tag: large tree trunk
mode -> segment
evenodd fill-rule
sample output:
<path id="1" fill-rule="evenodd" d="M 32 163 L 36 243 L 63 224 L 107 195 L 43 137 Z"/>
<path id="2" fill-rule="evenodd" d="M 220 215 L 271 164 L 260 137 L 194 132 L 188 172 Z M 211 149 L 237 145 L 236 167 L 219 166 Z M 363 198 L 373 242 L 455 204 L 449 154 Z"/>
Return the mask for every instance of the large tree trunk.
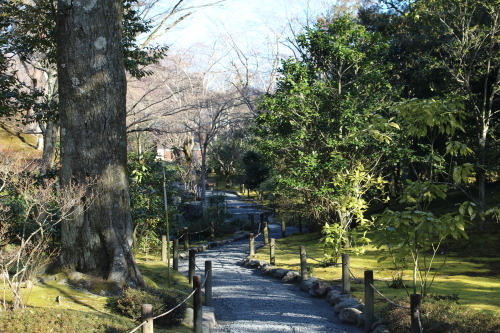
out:
<path id="1" fill-rule="evenodd" d="M 127 154 L 125 97 L 126 93 L 126 81 L 124 69 L 121 38 L 122 0 L 83 0 L 76 2 L 58 0 L 57 56 L 59 81 L 61 136 L 61 179 L 63 187 L 72 182 L 85 183 L 92 179 L 96 179 L 90 190 L 96 195 L 90 204 L 81 199 L 86 209 L 77 219 L 65 221 L 62 226 L 61 265 L 86 273 L 90 273 L 121 284 L 132 283 L 142 285 L 143 281 L 131 251 L 133 233 L 131 220 L 128 181 L 126 172 Z"/>

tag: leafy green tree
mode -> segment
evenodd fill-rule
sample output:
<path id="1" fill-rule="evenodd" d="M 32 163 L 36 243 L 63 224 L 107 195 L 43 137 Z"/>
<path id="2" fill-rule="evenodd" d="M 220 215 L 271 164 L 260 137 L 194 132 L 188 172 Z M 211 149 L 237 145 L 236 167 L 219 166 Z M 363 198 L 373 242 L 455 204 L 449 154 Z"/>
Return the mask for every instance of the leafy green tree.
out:
<path id="1" fill-rule="evenodd" d="M 471 1 L 465 0 L 422 0 L 409 2 L 394 0 L 384 0 L 362 10 L 360 16 L 365 25 L 374 31 L 379 31 L 392 39 L 390 60 L 394 65 L 391 83 L 400 86 L 403 98 L 447 98 L 452 95 L 464 102 L 467 120 L 464 124 L 466 131 L 462 135 L 464 141 L 475 149 L 475 174 L 477 189 L 475 200 L 479 211 L 478 218 L 480 228 L 484 227 L 486 208 L 486 188 L 488 175 L 495 173 L 495 162 L 500 155 L 496 142 L 499 107 L 500 103 L 498 86 L 500 82 L 499 70 L 500 62 L 500 42 L 498 38 L 500 31 L 500 3 L 492 0 Z"/>
<path id="2" fill-rule="evenodd" d="M 470 1 L 464 0 L 460 1 L 440 0 L 438 1 L 419 1 L 415 6 L 414 20 L 424 26 L 433 28 L 429 38 L 440 42 L 431 53 L 434 67 L 441 69 L 448 74 L 453 92 L 464 99 L 468 120 L 471 125 L 471 133 L 474 138 L 473 144 L 476 160 L 475 172 L 478 190 L 477 201 L 479 213 L 479 227 L 484 228 L 486 209 L 486 188 L 487 176 L 492 167 L 496 167 L 496 163 L 492 164 L 488 161 L 498 158 L 498 152 L 494 155 L 489 154 L 495 141 L 500 105 L 500 42 L 500 2 L 492 0 Z"/>
<path id="3" fill-rule="evenodd" d="M 171 165 L 166 165 L 158 159 L 154 153 L 148 152 L 142 154 L 130 153 L 128 160 L 128 168 L 130 188 L 131 206 L 131 211 L 133 223 L 134 243 L 134 248 L 138 248 L 146 235 L 151 239 L 159 238 L 162 234 L 166 234 L 165 215 L 165 210 L 162 185 L 163 177 L 163 168 L 166 168 L 167 198 L 171 199 L 175 195 L 175 191 L 171 185 L 175 171 Z M 176 207 L 169 202 L 168 209 L 169 221 L 173 221 L 176 213 Z"/>
<path id="4" fill-rule="evenodd" d="M 216 170 L 218 174 L 222 175 L 226 183 L 230 182 L 231 177 L 241 171 L 242 155 L 243 157 L 245 146 L 245 139 L 242 133 L 227 133 L 221 136 L 209 147 L 211 148 L 208 161 L 210 167 Z"/>
<path id="5" fill-rule="evenodd" d="M 463 143 L 455 140 L 458 132 L 463 132 L 462 123 L 465 117 L 461 103 L 443 100 L 418 100 L 414 99 L 396 104 L 393 108 L 398 111 L 402 131 L 406 131 L 413 138 L 426 138 L 420 144 L 423 155 L 419 152 L 413 156 L 412 162 L 418 162 L 423 171 L 415 173 L 415 177 L 406 179 L 406 185 L 399 202 L 406 206 L 400 210 L 387 209 L 375 220 L 376 234 L 382 251 L 387 250 L 393 257 L 394 263 L 405 262 L 406 257 L 411 257 L 413 265 L 413 292 L 417 293 L 417 286 L 423 296 L 427 295 L 437 272 L 433 265 L 442 245 L 450 237 L 456 239 L 467 238 L 465 228 L 467 221 L 475 216 L 475 205 L 467 201 L 460 204 L 458 211 L 439 215 L 433 212 L 431 204 L 439 200 L 445 200 L 450 189 L 466 184 L 473 169 L 470 163 L 460 164 L 456 163 L 453 169 L 449 170 L 450 161 L 458 156 L 470 155 L 473 151 Z M 440 149 L 438 143 L 445 135 L 446 146 Z M 441 181 L 450 178 L 442 175 L 447 173 L 451 174 L 451 181 Z"/>
<path id="6" fill-rule="evenodd" d="M 252 150 L 246 152 L 242 158 L 243 167 L 245 171 L 244 175 L 244 183 L 248 189 L 255 189 L 268 178 L 269 174 L 269 166 L 267 165 L 263 156 L 257 152 Z"/>
<path id="7" fill-rule="evenodd" d="M 342 16 L 327 25 L 318 24 L 297 38 L 303 58 L 299 60 L 284 60 L 281 70 L 282 77 L 278 81 L 276 93 L 264 97 L 260 107 L 261 111 L 257 119 L 257 146 L 271 162 L 277 173 L 276 181 L 281 193 L 287 193 L 304 203 L 305 209 L 316 224 L 310 227 L 339 223 L 342 227 L 343 233 L 347 233 L 356 219 L 361 224 L 364 219 L 359 219 L 366 208 L 367 190 L 382 184 L 382 180 L 378 178 L 376 168 L 383 153 L 383 147 L 389 143 L 392 131 L 399 127 L 387 117 L 382 107 L 390 98 L 393 90 L 386 77 L 389 68 L 385 60 L 388 45 L 379 33 L 372 33 L 349 16 Z M 362 177 L 354 184 L 348 178 L 356 174 Z"/>

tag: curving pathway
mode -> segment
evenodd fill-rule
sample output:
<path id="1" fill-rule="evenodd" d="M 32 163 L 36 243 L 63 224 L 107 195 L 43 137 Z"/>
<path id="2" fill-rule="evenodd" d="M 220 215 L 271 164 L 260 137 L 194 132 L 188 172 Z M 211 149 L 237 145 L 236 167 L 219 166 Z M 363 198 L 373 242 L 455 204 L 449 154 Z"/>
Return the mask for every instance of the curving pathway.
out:
<path id="1" fill-rule="evenodd" d="M 219 247 L 210 249 L 196 254 L 197 275 L 204 276 L 204 262 L 208 260 L 212 261 L 213 273 L 213 303 L 218 324 L 217 328 L 211 330 L 215 333 L 250 333 L 257 332 L 276 333 L 280 332 L 307 333 L 319 332 L 340 333 L 360 333 L 361 331 L 353 326 L 343 325 L 334 313 L 332 308 L 325 300 L 311 297 L 293 284 L 284 284 L 273 278 L 261 275 L 259 270 L 249 269 L 237 264 L 249 254 L 248 238 Z M 188 260 L 182 260 L 179 264 L 179 271 L 187 275 L 188 271 Z M 281 234 L 280 227 L 270 228 L 270 237 L 279 238 Z M 256 244 L 262 243 L 262 236 L 258 236 Z"/>

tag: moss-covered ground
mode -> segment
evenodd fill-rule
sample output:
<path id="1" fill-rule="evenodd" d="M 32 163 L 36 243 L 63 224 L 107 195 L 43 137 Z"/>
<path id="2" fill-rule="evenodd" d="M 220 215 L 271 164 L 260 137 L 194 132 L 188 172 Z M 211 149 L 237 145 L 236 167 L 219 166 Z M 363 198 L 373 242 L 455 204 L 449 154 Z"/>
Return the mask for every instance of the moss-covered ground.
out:
<path id="1" fill-rule="evenodd" d="M 431 273 L 436 275 L 434 282 L 429 292 L 436 295 L 448 296 L 457 295 L 460 303 L 476 309 L 489 311 L 500 316 L 500 258 L 467 256 L 462 253 L 451 253 L 440 255 L 435 259 Z M 287 269 L 300 270 L 299 246 L 306 246 L 308 261 L 308 266 L 313 276 L 332 283 L 341 283 L 342 268 L 338 266 L 326 266 L 322 263 L 323 259 L 323 252 L 318 240 L 320 236 L 316 233 L 302 233 L 288 236 L 284 239 L 276 239 L 276 266 Z M 388 287 L 399 272 L 389 260 L 378 262 L 379 252 L 373 247 L 368 247 L 364 255 L 350 255 L 350 267 L 353 278 L 351 284 L 354 296 L 359 299 L 364 299 L 364 287 L 361 283 L 365 270 L 373 270 L 375 282 L 374 286 L 383 294 L 393 300 L 409 298 L 405 289 L 396 289 Z M 266 246 L 257 251 L 255 258 L 259 260 L 269 261 L 269 250 Z M 411 266 L 403 272 L 404 283 L 408 286 L 412 286 L 412 275 Z M 381 297 L 376 295 L 376 306 L 380 309 L 387 302 Z M 413 293 L 413 289 L 408 289 L 409 294 Z M 434 270 L 441 266 L 440 270 Z"/>
<path id="2" fill-rule="evenodd" d="M 0 311 L 0 332 L 6 333 L 31 332 L 46 332 L 49 326 L 52 332 L 126 332 L 131 330 L 139 324 L 130 319 L 117 315 L 113 308 L 118 297 L 100 296 L 68 284 L 64 272 L 56 275 L 43 276 L 43 282 L 35 283 L 33 287 L 28 289 L 23 286 L 22 291 L 22 296 L 26 306 L 24 310 L 14 312 L 8 311 Z M 144 254 L 139 253 L 136 257 L 137 262 L 144 277 L 147 285 L 168 288 L 167 269 L 166 263 L 161 262 L 159 253 L 148 254 L 148 260 Z M 193 290 L 185 276 L 173 270 L 170 270 L 170 287 L 179 291 L 186 296 Z M 166 333 L 177 333 L 192 332 L 192 327 L 184 325 L 170 329 L 155 328 L 155 332 Z M 0 282 L 0 289 L 4 292 L 6 301 L 10 301 L 10 297 L 2 282 Z M 188 306 L 192 308 L 192 297 L 188 302 Z"/>

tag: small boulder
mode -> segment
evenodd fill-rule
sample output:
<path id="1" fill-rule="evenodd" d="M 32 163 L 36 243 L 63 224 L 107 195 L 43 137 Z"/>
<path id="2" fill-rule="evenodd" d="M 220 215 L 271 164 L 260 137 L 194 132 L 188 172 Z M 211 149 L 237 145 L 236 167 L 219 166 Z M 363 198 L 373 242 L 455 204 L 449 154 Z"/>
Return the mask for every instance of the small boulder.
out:
<path id="1" fill-rule="evenodd" d="M 313 284 L 309 290 L 309 293 L 314 297 L 320 297 L 325 296 L 326 292 L 327 294 L 327 290 L 330 286 L 329 284 L 323 281 L 319 280 Z"/>
<path id="2" fill-rule="evenodd" d="M 300 285 L 300 290 L 307 292 L 309 292 L 309 291 L 314 283 L 318 280 L 317 279 L 313 277 L 312 277 L 307 280 L 303 280 Z"/>
<path id="3" fill-rule="evenodd" d="M 375 328 L 372 333 L 391 333 L 384 325 L 380 325 Z"/>
<path id="4" fill-rule="evenodd" d="M 358 317 L 357 327 L 364 328 L 365 324 L 365 316 L 363 312 L 359 314 Z"/>
<path id="5" fill-rule="evenodd" d="M 359 310 L 354 308 L 344 308 L 339 314 L 339 318 L 340 318 L 342 322 L 350 324 L 358 324 L 359 318 L 359 316 L 363 313 Z"/>
<path id="6" fill-rule="evenodd" d="M 347 308 L 352 308 L 356 306 L 359 304 L 357 300 L 350 298 L 335 305 L 334 310 L 335 313 L 338 314 L 344 309 Z"/>
<path id="7" fill-rule="evenodd" d="M 269 275 L 272 268 L 273 267 L 267 264 L 266 264 L 262 266 L 261 265 L 260 271 L 261 269 L 261 274 L 264 275 Z"/>
<path id="8" fill-rule="evenodd" d="M 330 304 L 334 306 L 342 302 L 347 300 L 352 299 L 351 295 L 342 294 L 331 298 Z"/>
<path id="9" fill-rule="evenodd" d="M 300 275 L 300 273 L 296 271 L 290 270 L 292 271 L 288 271 L 286 275 L 282 278 L 282 282 L 285 283 L 289 283 L 297 281 L 297 279 Z"/>
<path id="10" fill-rule="evenodd" d="M 273 276 L 280 279 L 282 279 L 288 272 L 288 270 L 282 269 L 276 269 L 275 271 L 274 269 Z"/>
<path id="11" fill-rule="evenodd" d="M 327 293 L 326 300 L 328 303 L 332 304 L 333 299 L 337 298 L 341 295 L 341 291 L 337 290 L 334 289 Z"/>

